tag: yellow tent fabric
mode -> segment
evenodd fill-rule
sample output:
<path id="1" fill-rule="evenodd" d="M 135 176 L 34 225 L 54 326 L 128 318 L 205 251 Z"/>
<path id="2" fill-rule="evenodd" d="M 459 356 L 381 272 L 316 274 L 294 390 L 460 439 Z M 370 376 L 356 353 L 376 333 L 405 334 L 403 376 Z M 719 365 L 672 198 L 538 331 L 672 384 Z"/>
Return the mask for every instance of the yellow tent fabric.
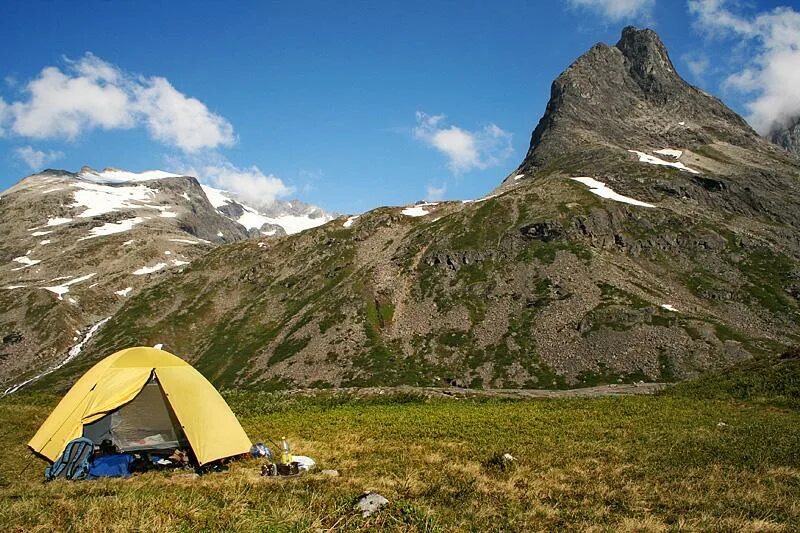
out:
<path id="1" fill-rule="evenodd" d="M 154 372 L 179 423 L 201 465 L 215 460 L 248 452 L 251 446 L 250 441 L 230 408 L 215 388 L 193 367 L 181 359 L 163 350 L 145 347 L 134 347 L 117 352 L 100 361 L 82 376 L 59 403 L 28 444 L 31 449 L 52 461 L 56 460 L 69 441 L 82 435 L 84 425 L 93 422 L 114 411 L 134 399 L 146 384 Z"/>

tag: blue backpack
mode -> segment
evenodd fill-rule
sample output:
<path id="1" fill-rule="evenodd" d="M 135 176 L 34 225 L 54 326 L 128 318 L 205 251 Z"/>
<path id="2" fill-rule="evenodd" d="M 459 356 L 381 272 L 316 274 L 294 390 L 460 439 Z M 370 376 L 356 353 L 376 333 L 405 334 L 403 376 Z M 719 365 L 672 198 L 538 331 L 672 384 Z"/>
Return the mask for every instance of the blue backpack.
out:
<path id="1" fill-rule="evenodd" d="M 86 477 L 91 465 L 92 458 L 94 451 L 94 443 L 89 438 L 81 437 L 73 440 L 68 443 L 61 455 L 53 464 L 46 468 L 44 473 L 46 481 L 51 481 L 60 477 L 71 480 L 78 480 Z"/>

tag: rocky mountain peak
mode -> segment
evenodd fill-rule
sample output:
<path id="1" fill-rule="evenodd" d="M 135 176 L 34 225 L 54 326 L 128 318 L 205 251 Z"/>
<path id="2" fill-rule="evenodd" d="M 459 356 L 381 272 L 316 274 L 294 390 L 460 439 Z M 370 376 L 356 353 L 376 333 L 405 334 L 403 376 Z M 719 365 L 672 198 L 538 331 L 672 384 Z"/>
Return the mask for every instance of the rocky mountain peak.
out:
<path id="1" fill-rule="evenodd" d="M 683 80 L 677 75 L 666 48 L 657 33 L 649 29 L 640 30 L 634 27 L 630 26 L 624 29 L 616 48 L 622 52 L 631 75 L 646 94 L 661 95 L 666 93 L 668 87 L 682 84 Z"/>
<path id="2" fill-rule="evenodd" d="M 800 115 L 784 124 L 773 129 L 768 135 L 769 140 L 793 154 L 800 156 Z"/>
<path id="3" fill-rule="evenodd" d="M 552 84 L 551 97 L 544 114 L 533 133 L 529 151 L 523 163 L 513 175 L 534 173 L 551 162 L 574 152 L 586 153 L 586 149 L 614 147 L 622 153 L 632 149 L 641 150 L 674 146 L 689 147 L 721 140 L 738 146 L 751 147 L 760 139 L 745 121 L 716 98 L 690 85 L 677 73 L 664 44 L 654 30 L 628 27 L 623 30 L 620 40 L 613 46 L 599 43 L 569 66 Z"/>

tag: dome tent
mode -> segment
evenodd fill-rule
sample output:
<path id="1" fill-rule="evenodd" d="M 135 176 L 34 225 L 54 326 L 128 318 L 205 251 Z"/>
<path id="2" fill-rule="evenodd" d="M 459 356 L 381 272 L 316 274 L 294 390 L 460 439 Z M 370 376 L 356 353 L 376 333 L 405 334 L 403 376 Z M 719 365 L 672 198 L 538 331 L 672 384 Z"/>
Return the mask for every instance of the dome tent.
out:
<path id="1" fill-rule="evenodd" d="M 84 435 L 98 444 L 104 438 L 110 438 L 123 451 L 167 449 L 189 444 L 200 465 L 219 459 L 247 453 L 251 443 L 232 411 L 216 389 L 193 367 L 181 359 L 165 351 L 146 347 L 136 347 L 119 351 L 98 362 L 78 380 L 59 403 L 28 444 L 33 451 L 52 461 L 56 460 L 68 442 Z"/>

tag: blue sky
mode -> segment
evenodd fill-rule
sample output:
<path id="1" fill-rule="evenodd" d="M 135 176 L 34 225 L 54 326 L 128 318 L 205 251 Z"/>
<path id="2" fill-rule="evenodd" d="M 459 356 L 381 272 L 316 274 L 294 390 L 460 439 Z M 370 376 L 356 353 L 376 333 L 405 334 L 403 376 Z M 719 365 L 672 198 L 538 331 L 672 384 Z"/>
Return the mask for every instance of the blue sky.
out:
<path id="1" fill-rule="evenodd" d="M 343 213 L 359 212 L 381 205 L 398 205 L 426 198 L 464 199 L 482 196 L 518 165 L 527 150 L 530 134 L 545 108 L 551 81 L 594 42 L 616 43 L 624 25 L 650 26 L 660 32 L 680 73 L 691 82 L 718 96 L 762 130 L 800 110 L 800 95 L 789 87 L 800 75 L 800 14 L 784 2 L 704 0 L 618 0 L 394 2 L 135 2 L 131 1 L 73 2 L 4 2 L 0 26 L 0 191 L 39 168 L 117 167 L 135 171 L 157 168 L 199 174 L 204 181 L 259 197 L 297 198 Z"/>

